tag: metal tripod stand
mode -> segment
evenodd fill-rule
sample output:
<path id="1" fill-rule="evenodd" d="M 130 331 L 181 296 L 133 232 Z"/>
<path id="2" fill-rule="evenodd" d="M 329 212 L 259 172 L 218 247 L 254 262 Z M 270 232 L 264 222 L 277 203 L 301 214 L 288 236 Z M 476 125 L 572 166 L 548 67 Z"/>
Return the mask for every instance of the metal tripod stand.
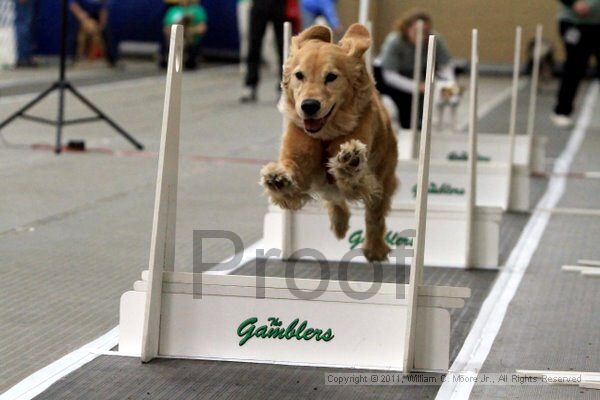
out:
<path id="1" fill-rule="evenodd" d="M 143 145 L 121 127 L 78 91 L 66 78 L 65 70 L 66 68 L 66 43 L 68 15 L 68 0 L 62 0 L 61 41 L 59 79 L 36 97 L 6 119 L 0 123 L 0 131 L 5 127 L 18 118 L 21 118 L 32 121 L 56 126 L 56 132 L 55 153 L 59 154 L 62 150 L 62 131 L 64 126 L 103 120 L 139 150 L 143 150 Z M 56 120 L 30 115 L 25 112 L 41 101 L 55 90 L 58 91 L 58 111 Z M 64 119 L 65 93 L 67 91 L 73 95 L 92 111 L 95 115 L 91 117 L 80 118 L 68 120 Z"/>

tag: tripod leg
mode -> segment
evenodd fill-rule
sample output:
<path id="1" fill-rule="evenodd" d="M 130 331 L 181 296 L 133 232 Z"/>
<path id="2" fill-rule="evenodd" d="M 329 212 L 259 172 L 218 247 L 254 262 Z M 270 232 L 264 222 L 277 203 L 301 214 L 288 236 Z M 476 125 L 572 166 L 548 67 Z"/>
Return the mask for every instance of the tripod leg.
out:
<path id="1" fill-rule="evenodd" d="M 138 150 L 142 150 L 144 146 L 105 114 L 86 98 L 77 90 L 71 85 L 67 81 L 66 88 L 70 90 L 72 94 L 76 97 L 89 108 L 94 112 L 114 129 L 137 148 Z"/>
<path id="2" fill-rule="evenodd" d="M 64 84 L 60 84 L 58 89 L 59 93 L 58 94 L 58 106 L 56 126 L 57 130 L 56 132 L 56 136 L 55 153 L 58 154 L 62 151 L 62 131 L 64 119 L 64 91 L 65 87 Z"/>
<path id="3" fill-rule="evenodd" d="M 0 130 L 9 124 L 14 120 L 22 115 L 28 110 L 36 104 L 58 87 L 58 83 L 54 83 L 43 92 L 42 92 L 36 97 L 25 105 L 20 109 L 11 115 L 5 120 L 0 123 Z"/>

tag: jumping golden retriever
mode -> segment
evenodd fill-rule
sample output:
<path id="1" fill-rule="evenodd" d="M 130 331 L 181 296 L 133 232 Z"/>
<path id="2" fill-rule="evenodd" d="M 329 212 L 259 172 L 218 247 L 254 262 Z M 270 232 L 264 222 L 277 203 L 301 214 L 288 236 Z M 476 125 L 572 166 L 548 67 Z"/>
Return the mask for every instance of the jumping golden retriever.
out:
<path id="1" fill-rule="evenodd" d="M 332 30 L 323 26 L 313 26 L 292 39 L 291 54 L 284 67 L 282 87 L 284 97 L 279 106 L 289 122 L 283 138 L 278 162 L 269 163 L 261 169 L 261 181 L 273 203 L 285 209 L 298 210 L 312 197 L 321 197 L 328 211 L 332 230 L 339 240 L 344 238 L 348 230 L 350 213 L 347 202 L 363 201 L 366 212 L 366 238 L 363 248 L 364 255 L 370 261 L 386 260 L 390 249 L 383 239 L 386 231 L 385 218 L 391 207 L 392 197 L 397 185 L 395 170 L 398 158 L 396 141 L 389 118 L 380 101 L 371 76 L 368 72 L 363 56 L 371 42 L 368 30 L 360 24 L 352 24 L 338 44 L 332 43 Z"/>

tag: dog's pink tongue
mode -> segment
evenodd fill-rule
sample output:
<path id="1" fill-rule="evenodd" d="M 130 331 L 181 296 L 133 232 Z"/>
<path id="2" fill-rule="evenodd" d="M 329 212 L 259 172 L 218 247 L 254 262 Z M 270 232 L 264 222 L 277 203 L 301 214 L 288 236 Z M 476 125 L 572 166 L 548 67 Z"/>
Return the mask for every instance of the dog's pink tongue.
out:
<path id="1" fill-rule="evenodd" d="M 304 126 L 307 131 L 315 132 L 321 129 L 323 125 L 323 118 L 319 118 L 321 119 L 304 119 Z"/>

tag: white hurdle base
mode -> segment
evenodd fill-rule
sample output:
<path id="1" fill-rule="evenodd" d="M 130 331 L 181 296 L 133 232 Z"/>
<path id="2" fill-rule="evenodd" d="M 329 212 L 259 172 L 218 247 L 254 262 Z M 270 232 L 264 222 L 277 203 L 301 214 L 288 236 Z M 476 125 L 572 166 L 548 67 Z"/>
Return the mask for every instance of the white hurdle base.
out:
<path id="1" fill-rule="evenodd" d="M 256 299 L 257 278 L 253 276 L 217 275 L 164 272 L 160 331 L 159 357 L 171 357 L 312 366 L 391 370 L 401 370 L 404 350 L 403 336 L 407 315 L 407 301 L 404 294 L 408 285 L 385 283 L 367 300 L 358 300 L 351 298 L 343 292 L 339 281 L 329 281 L 327 290 L 318 292 L 319 296 L 313 300 L 298 300 L 288 287 L 284 278 L 264 278 L 265 298 Z M 424 371 L 444 371 L 448 369 L 450 345 L 450 316 L 447 308 L 461 308 L 464 304 L 464 298 L 470 297 L 470 289 L 440 286 L 421 286 L 419 290 L 417 328 L 415 348 L 415 368 Z M 122 294 L 120 308 L 120 332 L 119 353 L 134 356 L 140 356 L 144 306 L 147 284 L 147 270 L 132 290 Z M 259 338 L 253 337 L 241 346 L 238 328 L 241 323 L 252 317 L 259 319 L 255 326 L 269 325 L 268 318 L 278 317 L 284 329 L 294 320 L 307 321 L 307 328 L 331 330 L 332 340 Z M 315 289 L 321 281 L 307 279 L 295 279 L 297 289 Z M 369 292 L 370 282 L 351 282 L 350 286 L 356 291 Z M 194 298 L 192 292 L 202 287 L 202 299 Z"/>
<path id="2" fill-rule="evenodd" d="M 534 134 L 532 144 L 530 136 L 518 133 L 515 137 L 515 144 L 514 165 L 529 166 L 534 173 L 544 173 L 546 168 L 546 149 L 547 137 Z M 509 158 L 509 139 L 507 134 L 489 133 L 478 133 L 478 150 L 479 156 L 491 161 L 504 162 Z M 431 151 L 432 160 L 448 160 L 454 154 L 461 154 L 468 151 L 468 145 L 465 134 L 445 134 L 439 133 L 433 135 Z M 411 152 L 414 140 L 412 132 L 408 130 L 401 130 L 398 136 L 399 159 L 404 160 L 413 159 Z"/>
<path id="3" fill-rule="evenodd" d="M 492 159 L 488 161 L 478 161 L 477 166 L 477 197 L 476 202 L 477 206 L 499 207 L 504 210 L 519 211 L 530 211 L 530 190 L 531 170 L 529 166 L 515 163 L 512 166 L 512 177 L 509 176 L 508 163 Z M 448 161 L 446 155 L 451 152 L 440 152 L 438 147 L 438 158 L 433 157 L 431 164 L 431 182 L 442 181 L 464 189 L 467 180 L 466 169 L 466 161 Z M 411 183 L 415 178 L 410 175 L 415 175 L 416 161 L 406 158 L 410 154 L 406 151 L 408 142 L 400 140 L 399 151 L 402 155 L 399 161 L 397 174 L 402 183 L 407 182 Z M 462 154 L 466 149 L 467 143 L 462 143 L 453 150 L 457 154 Z M 436 147 L 436 140 L 444 135 L 437 135 L 432 142 L 432 153 Z M 477 150 L 480 156 L 494 153 Z M 436 204 L 436 195 L 432 199 L 432 204 Z M 464 135 L 451 135 L 458 136 L 464 142 Z M 406 132 L 405 137 L 413 136 Z"/>
<path id="4" fill-rule="evenodd" d="M 327 213 L 320 204 L 308 204 L 301 210 L 291 214 L 292 221 L 289 239 L 290 252 L 308 248 L 318 250 L 328 260 L 341 260 L 351 249 L 360 249 L 365 235 L 364 208 L 356 206 L 351 208 L 350 228 L 345 238 L 339 241 L 329 229 L 329 221 Z M 428 211 L 424 265 L 429 266 L 464 268 L 468 266 L 467 257 L 466 211 L 464 206 L 448 206 L 442 208 L 430 206 Z M 476 207 L 474 221 L 472 265 L 482 268 L 498 267 L 499 253 L 499 233 L 502 210 L 498 208 L 484 207 Z M 386 241 L 392 248 L 401 243 L 412 249 L 412 241 L 407 243 L 407 238 L 402 236 L 402 231 L 416 228 L 414 217 L 414 207 L 395 205 L 386 220 L 387 229 Z M 271 248 L 281 249 L 283 222 L 283 212 L 277 206 L 270 206 L 264 220 L 264 246 L 267 250 Z M 366 262 L 365 257 L 359 256 L 352 261 Z"/>

